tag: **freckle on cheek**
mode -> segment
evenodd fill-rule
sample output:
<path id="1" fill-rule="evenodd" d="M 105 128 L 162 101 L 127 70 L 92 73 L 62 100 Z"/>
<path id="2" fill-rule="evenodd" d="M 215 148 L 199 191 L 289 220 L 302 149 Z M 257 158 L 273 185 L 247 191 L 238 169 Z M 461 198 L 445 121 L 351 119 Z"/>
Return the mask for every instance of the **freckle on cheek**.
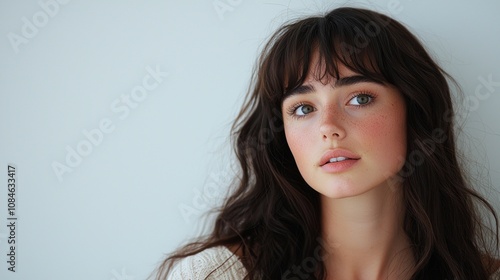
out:
<path id="1" fill-rule="evenodd" d="M 373 120 L 370 124 L 365 126 L 364 128 L 369 135 L 378 136 L 383 136 L 386 132 L 388 128 L 385 119 L 387 118 L 384 116 L 380 116 Z"/>

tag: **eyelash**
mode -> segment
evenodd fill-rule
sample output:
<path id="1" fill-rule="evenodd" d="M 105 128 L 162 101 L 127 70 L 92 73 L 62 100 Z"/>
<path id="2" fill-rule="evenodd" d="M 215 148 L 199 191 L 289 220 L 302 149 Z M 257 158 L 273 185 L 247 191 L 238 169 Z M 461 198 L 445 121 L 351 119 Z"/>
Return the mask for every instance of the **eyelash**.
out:
<path id="1" fill-rule="evenodd" d="M 292 106 L 287 110 L 287 114 L 292 117 L 296 119 L 300 119 L 305 117 L 309 114 L 301 115 L 296 115 L 295 113 L 298 108 L 305 105 L 311 106 L 313 106 L 304 102 L 300 102 Z M 369 101 L 367 104 L 355 105 L 355 109 L 365 107 L 371 105 L 376 97 L 374 94 L 367 92 L 358 92 L 350 97 L 349 100 L 350 101 L 355 98 L 361 95 L 368 96 L 370 99 L 370 103 Z"/>
<path id="2" fill-rule="evenodd" d="M 291 107 L 287 110 L 288 115 L 294 118 L 299 119 L 304 117 L 308 115 L 296 115 L 295 113 L 298 108 L 305 105 L 313 106 L 303 102 L 299 102 Z"/>
<path id="3" fill-rule="evenodd" d="M 356 105 L 355 108 L 359 108 L 364 107 L 371 105 L 376 97 L 375 95 L 369 92 L 358 92 L 349 98 L 349 102 L 350 101 L 355 98 L 361 95 L 368 96 L 370 98 L 370 102 L 369 102 L 366 104 Z"/>

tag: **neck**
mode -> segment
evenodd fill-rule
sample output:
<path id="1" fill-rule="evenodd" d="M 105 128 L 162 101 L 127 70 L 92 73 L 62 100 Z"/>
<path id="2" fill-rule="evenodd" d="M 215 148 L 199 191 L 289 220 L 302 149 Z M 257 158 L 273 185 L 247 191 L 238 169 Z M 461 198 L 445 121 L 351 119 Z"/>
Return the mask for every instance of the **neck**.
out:
<path id="1" fill-rule="evenodd" d="M 330 279 L 405 279 L 410 277 L 409 273 L 413 264 L 413 258 L 409 240 L 402 227 L 404 216 L 404 212 L 401 203 L 401 192 L 399 188 L 395 189 L 385 186 L 379 186 L 364 194 L 353 197 L 338 199 L 322 197 L 322 237 L 326 244 L 326 253 L 325 266 Z"/>

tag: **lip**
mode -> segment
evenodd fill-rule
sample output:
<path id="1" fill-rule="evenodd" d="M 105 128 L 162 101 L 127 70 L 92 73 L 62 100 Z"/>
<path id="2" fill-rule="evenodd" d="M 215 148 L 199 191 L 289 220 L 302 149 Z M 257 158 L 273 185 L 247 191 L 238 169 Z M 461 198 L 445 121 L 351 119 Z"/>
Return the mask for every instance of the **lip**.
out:
<path id="1" fill-rule="evenodd" d="M 348 159 L 340 162 L 336 162 L 333 164 L 337 165 L 341 165 L 344 163 L 352 162 L 351 163 L 355 162 L 361 158 L 357 155 L 347 150 L 338 148 L 336 149 L 330 150 L 324 153 L 318 165 L 322 167 L 328 165 L 332 165 L 329 162 L 330 159 L 336 157 L 344 157 Z"/>
<path id="2" fill-rule="evenodd" d="M 340 173 L 348 170 L 349 169 L 358 162 L 358 159 L 349 159 L 342 161 L 338 162 L 328 163 L 321 166 L 321 168 L 324 172 L 329 173 Z"/>

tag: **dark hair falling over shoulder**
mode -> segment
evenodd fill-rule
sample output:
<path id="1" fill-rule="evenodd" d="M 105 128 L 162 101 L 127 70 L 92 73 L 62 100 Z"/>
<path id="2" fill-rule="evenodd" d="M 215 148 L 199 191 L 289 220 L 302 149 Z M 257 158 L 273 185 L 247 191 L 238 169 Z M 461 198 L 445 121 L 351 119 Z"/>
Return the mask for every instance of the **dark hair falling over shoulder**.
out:
<path id="1" fill-rule="evenodd" d="M 454 135 L 453 108 L 446 73 L 433 61 L 419 41 L 400 23 L 382 14 L 360 8 L 338 8 L 323 16 L 305 18 L 285 25 L 274 34 L 264 48 L 255 72 L 252 85 L 243 107 L 232 128 L 235 152 L 241 168 L 236 190 L 227 199 L 219 211 L 213 230 L 209 236 L 185 246 L 168 257 L 156 272 L 156 279 L 164 279 L 176 260 L 192 255 L 214 246 L 237 246 L 241 253 L 241 259 L 249 273 L 246 279 L 294 279 L 292 267 L 299 266 L 305 259 L 317 256 L 321 248 L 319 195 L 302 179 L 286 142 L 281 114 L 281 103 L 288 92 L 302 85 L 308 73 L 315 73 L 318 79 L 339 76 L 338 65 L 342 64 L 360 74 L 396 87 L 404 96 L 407 110 L 407 160 L 398 177 L 401 183 L 405 208 L 404 230 L 413 244 L 413 252 L 416 264 L 412 279 L 452 279 L 483 280 L 488 278 L 493 268 L 493 258 L 498 252 L 498 221 L 493 207 L 468 185 L 458 160 Z M 326 273 L 321 260 L 317 260 L 313 271 L 306 275 L 302 272 L 299 279 L 325 279 Z M 311 66 L 312 55 L 318 53 L 321 65 Z M 481 215 L 480 210 L 487 210 L 488 216 Z M 415 160 L 416 152 L 420 158 Z"/>

